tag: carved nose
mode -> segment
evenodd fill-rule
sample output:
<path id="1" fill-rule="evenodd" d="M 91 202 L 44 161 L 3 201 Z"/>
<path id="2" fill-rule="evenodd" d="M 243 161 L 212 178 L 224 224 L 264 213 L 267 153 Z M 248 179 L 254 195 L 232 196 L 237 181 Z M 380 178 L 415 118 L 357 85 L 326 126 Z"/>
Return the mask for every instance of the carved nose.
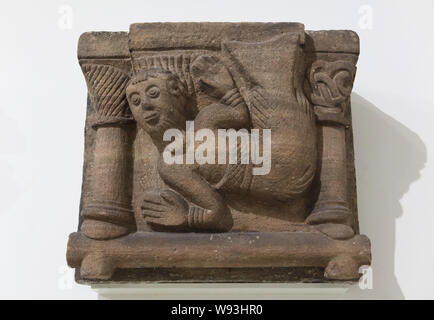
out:
<path id="1" fill-rule="evenodd" d="M 144 103 L 146 104 L 142 104 L 142 109 L 145 111 L 150 111 L 154 109 L 154 107 L 152 105 L 148 104 Z"/>

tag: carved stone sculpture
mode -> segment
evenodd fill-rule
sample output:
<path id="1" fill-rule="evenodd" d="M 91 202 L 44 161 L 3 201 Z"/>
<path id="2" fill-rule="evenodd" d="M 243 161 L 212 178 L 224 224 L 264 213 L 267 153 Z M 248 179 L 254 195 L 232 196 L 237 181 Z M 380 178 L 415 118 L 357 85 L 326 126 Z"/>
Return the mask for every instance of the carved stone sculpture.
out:
<path id="1" fill-rule="evenodd" d="M 79 231 L 70 235 L 67 253 L 68 264 L 77 269 L 77 281 L 88 283 L 99 281 L 230 281 L 235 282 L 356 280 L 359 276 L 359 266 L 370 264 L 370 244 L 368 238 L 359 234 L 351 124 L 350 98 L 359 50 L 358 36 L 352 31 L 306 31 L 300 23 L 144 23 L 131 25 L 130 32 L 94 32 L 82 34 L 77 54 L 89 91 L 83 187 Z"/>

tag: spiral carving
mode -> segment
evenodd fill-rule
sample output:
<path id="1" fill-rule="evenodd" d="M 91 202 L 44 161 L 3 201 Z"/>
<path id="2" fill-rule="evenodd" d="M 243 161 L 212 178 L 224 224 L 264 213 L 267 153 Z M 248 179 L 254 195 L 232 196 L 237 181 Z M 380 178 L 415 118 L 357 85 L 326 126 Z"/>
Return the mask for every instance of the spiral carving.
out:
<path id="1" fill-rule="evenodd" d="M 320 60 L 313 63 L 310 69 L 309 76 L 311 91 L 310 97 L 313 104 L 318 106 L 329 107 L 339 107 L 339 104 L 346 100 L 351 93 L 356 68 L 352 62 L 340 60 L 331 62 Z"/>

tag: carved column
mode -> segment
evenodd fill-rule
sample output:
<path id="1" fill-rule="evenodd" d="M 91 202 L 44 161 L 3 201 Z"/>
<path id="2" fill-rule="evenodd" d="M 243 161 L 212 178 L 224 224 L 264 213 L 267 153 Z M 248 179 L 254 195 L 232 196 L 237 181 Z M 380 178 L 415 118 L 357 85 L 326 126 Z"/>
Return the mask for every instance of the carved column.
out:
<path id="1" fill-rule="evenodd" d="M 81 67 L 87 83 L 91 104 L 93 109 L 92 128 L 96 131 L 94 137 L 94 156 L 89 185 L 89 191 L 90 199 L 84 203 L 81 213 L 82 219 L 81 230 L 87 237 L 95 239 L 111 239 L 125 235 L 135 230 L 134 216 L 131 203 L 132 195 L 133 155 L 132 149 L 135 127 L 126 98 L 125 89 L 130 79 L 129 75 L 131 66 L 127 44 L 127 35 L 123 33 L 92 33 L 81 36 L 79 44 L 79 58 Z M 92 42 L 92 46 L 87 45 Z"/>
<path id="2" fill-rule="evenodd" d="M 312 212 L 306 221 L 311 224 L 338 224 L 353 227 L 353 216 L 348 201 L 346 145 L 346 128 L 350 125 L 345 116 L 345 107 L 351 93 L 356 68 L 352 62 L 343 60 L 331 61 L 318 60 L 312 64 L 309 75 L 309 80 L 311 88 L 311 98 L 318 121 L 319 161 L 319 174 L 320 188 L 318 198 Z"/>

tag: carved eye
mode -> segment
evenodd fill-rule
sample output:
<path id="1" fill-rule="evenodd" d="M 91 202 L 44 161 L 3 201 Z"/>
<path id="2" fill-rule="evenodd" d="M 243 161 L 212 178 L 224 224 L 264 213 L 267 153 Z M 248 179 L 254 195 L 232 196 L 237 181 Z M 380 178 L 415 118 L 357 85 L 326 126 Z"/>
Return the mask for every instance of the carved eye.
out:
<path id="1" fill-rule="evenodd" d="M 160 89 L 156 86 L 152 86 L 148 88 L 146 92 L 149 97 L 152 98 L 157 98 L 160 94 Z"/>
<path id="2" fill-rule="evenodd" d="M 141 101 L 140 96 L 139 94 L 135 93 L 130 96 L 130 100 L 133 105 L 139 105 Z"/>

